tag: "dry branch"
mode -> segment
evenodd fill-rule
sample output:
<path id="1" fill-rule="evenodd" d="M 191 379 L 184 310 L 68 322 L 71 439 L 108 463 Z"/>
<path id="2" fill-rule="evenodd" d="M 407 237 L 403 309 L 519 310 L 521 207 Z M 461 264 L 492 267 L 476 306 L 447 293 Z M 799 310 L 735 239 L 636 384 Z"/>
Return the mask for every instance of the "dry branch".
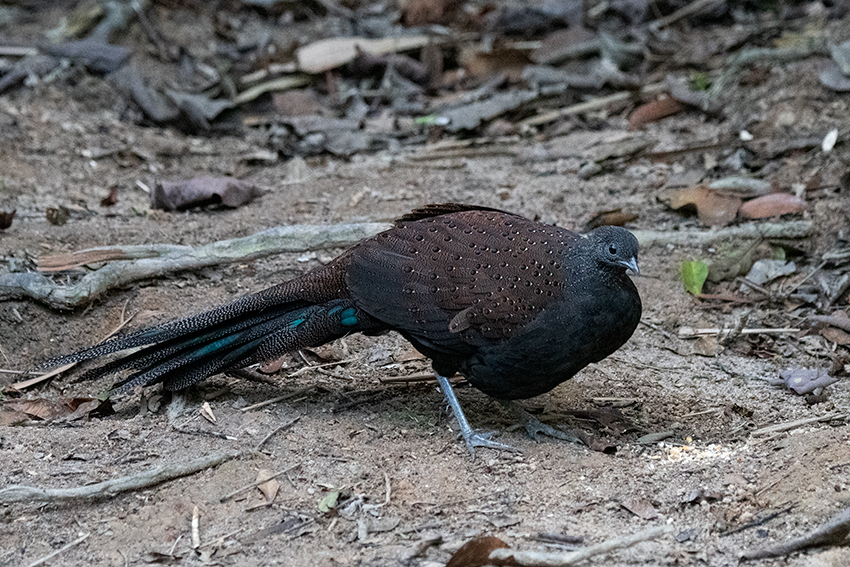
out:
<path id="1" fill-rule="evenodd" d="M 562 567 L 576 564 L 596 556 L 606 554 L 612 551 L 632 546 L 637 543 L 653 539 L 674 532 L 673 526 L 667 525 L 649 529 L 639 533 L 614 539 L 576 551 L 560 552 L 515 551 L 505 548 L 496 549 L 490 553 L 490 559 L 495 563 L 501 565 L 516 565 L 524 567 Z"/>
<path id="2" fill-rule="evenodd" d="M 70 309 L 90 302 L 109 289 L 126 285 L 136 281 L 187 270 L 193 270 L 226 263 L 247 261 L 285 252 L 299 252 L 347 246 L 390 227 L 387 223 L 362 223 L 333 225 L 298 225 L 272 228 L 247 237 L 221 241 L 198 247 L 167 245 L 113 246 L 95 250 L 120 250 L 124 256 L 135 259 L 113 262 L 84 276 L 77 282 L 68 286 L 58 285 L 49 278 L 37 273 L 12 273 L 0 277 L 0 301 L 27 298 L 36 300 L 56 309 Z M 79 254 L 92 254 L 92 251 L 84 251 Z"/>
<path id="3" fill-rule="evenodd" d="M 850 544 L 848 537 L 850 533 L 850 508 L 847 508 L 824 525 L 807 535 L 775 546 L 759 550 L 742 553 L 741 559 L 760 559 L 783 556 L 810 547 L 818 547 L 844 545 Z"/>
<path id="4" fill-rule="evenodd" d="M 71 488 L 52 489 L 13 485 L 0 489 L 0 503 L 27 502 L 53 502 L 114 496 L 119 493 L 145 488 L 207 469 L 240 456 L 240 451 L 225 451 L 208 455 L 183 463 L 171 464 L 138 474 L 119 478 L 94 484 Z"/>

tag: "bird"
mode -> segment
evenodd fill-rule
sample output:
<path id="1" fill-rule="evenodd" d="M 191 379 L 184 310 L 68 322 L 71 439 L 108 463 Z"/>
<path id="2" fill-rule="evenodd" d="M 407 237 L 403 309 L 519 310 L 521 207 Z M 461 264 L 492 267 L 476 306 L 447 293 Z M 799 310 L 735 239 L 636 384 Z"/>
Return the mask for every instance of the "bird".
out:
<path id="1" fill-rule="evenodd" d="M 120 335 L 93 346 L 48 360 L 42 367 L 86 361 L 118 353 L 124 354 L 84 373 L 84 380 L 119 373 L 123 376 L 112 386 L 112 394 L 162 383 L 166 390 L 181 390 L 209 376 L 259 363 L 302 348 L 314 347 L 356 332 L 372 335 L 395 330 L 432 361 L 433 372 L 460 427 L 460 433 L 474 459 L 476 446 L 508 451 L 515 448 L 491 439 L 490 434 L 472 429 L 448 380 L 458 372 L 479 391 L 507 404 L 546 393 L 592 363 L 602 360 L 625 344 L 638 326 L 642 310 L 640 295 L 627 270 L 639 275 L 637 238 L 625 228 L 604 225 L 585 234 L 538 222 L 504 210 L 446 202 L 417 208 L 397 220 L 391 228 L 354 245 L 332 261 L 301 276 L 194 315 Z M 511 406 L 527 419 L 526 428 L 533 437 L 539 432 L 568 439 L 517 406 Z"/>

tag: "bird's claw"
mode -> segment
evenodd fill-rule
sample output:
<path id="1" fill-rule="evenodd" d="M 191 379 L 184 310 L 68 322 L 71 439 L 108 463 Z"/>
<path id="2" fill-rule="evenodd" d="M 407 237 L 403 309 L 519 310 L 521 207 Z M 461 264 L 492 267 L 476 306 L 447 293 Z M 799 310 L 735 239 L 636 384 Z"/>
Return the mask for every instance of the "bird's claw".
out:
<path id="1" fill-rule="evenodd" d="M 540 436 L 543 435 L 568 442 L 577 443 L 581 443 L 581 441 L 576 435 L 571 432 L 558 429 L 543 423 L 536 419 L 532 420 L 527 420 L 524 424 L 527 434 L 533 441 L 541 441 Z"/>
<path id="2" fill-rule="evenodd" d="M 521 453 L 521 450 L 509 445 L 498 442 L 490 439 L 491 432 L 485 432 L 473 431 L 466 434 L 462 434 L 467 447 L 474 459 L 475 453 L 475 447 L 481 447 L 515 453 Z"/>

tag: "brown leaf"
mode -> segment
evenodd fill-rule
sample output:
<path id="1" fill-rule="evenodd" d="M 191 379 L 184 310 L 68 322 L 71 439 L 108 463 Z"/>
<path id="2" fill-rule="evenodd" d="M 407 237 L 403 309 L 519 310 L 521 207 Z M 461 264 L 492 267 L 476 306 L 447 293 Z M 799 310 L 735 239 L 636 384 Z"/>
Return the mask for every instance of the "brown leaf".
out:
<path id="1" fill-rule="evenodd" d="M 650 520 L 655 518 L 658 516 L 658 512 L 648 500 L 639 498 L 628 498 L 620 502 L 622 507 L 639 517 L 646 520 Z"/>
<path id="2" fill-rule="evenodd" d="M 118 186 L 113 184 L 109 189 L 108 195 L 101 200 L 100 205 L 103 207 L 108 207 L 113 206 L 117 204 Z"/>
<path id="3" fill-rule="evenodd" d="M 754 219 L 765 218 L 794 213 L 800 213 L 806 210 L 807 206 L 803 200 L 793 195 L 782 193 L 774 193 L 753 199 L 743 204 L 740 208 L 741 215 L 745 218 Z"/>
<path id="4" fill-rule="evenodd" d="M 640 106 L 632 112 L 629 118 L 627 130 L 636 130 L 641 128 L 648 123 L 655 122 L 667 117 L 680 113 L 687 108 L 687 105 L 672 98 L 667 97 L 655 100 Z"/>
<path id="5" fill-rule="evenodd" d="M 15 400 L 9 402 L 5 404 L 5 408 L 14 412 L 19 412 L 26 415 L 31 418 L 46 420 L 75 413 L 78 409 L 82 408 L 82 411 L 91 412 L 99 408 L 102 403 L 98 400 L 91 398 L 83 397 L 85 398 L 65 398 L 57 400 L 49 400 L 42 398 Z"/>
<path id="6" fill-rule="evenodd" d="M 280 484 L 274 477 L 274 473 L 268 469 L 260 469 L 257 474 L 256 482 L 262 482 L 258 486 L 258 488 L 263 494 L 267 502 L 273 501 L 279 490 Z"/>
<path id="7" fill-rule="evenodd" d="M 177 210 L 212 204 L 221 204 L 227 207 L 235 208 L 247 203 L 263 194 L 263 190 L 252 183 L 228 177 L 216 177 L 202 176 L 187 180 L 157 183 L 151 193 L 152 209 Z"/>
<path id="8" fill-rule="evenodd" d="M 601 226 L 623 226 L 627 223 L 635 220 L 639 218 L 638 214 L 627 212 L 623 212 L 621 208 L 609 210 L 596 213 L 585 225 L 585 230 L 589 231 Z"/>
<path id="9" fill-rule="evenodd" d="M 821 335 L 828 340 L 839 345 L 844 346 L 850 344 L 850 334 L 840 329 L 832 327 L 827 327 L 820 331 Z"/>
<path id="10" fill-rule="evenodd" d="M 503 548 L 510 548 L 507 544 L 499 538 L 491 536 L 484 536 L 469 541 L 462 546 L 451 558 L 446 565 L 446 567 L 479 567 L 490 564 L 489 555 L 493 550 Z"/>
<path id="11" fill-rule="evenodd" d="M 0 212 L 0 230 L 8 229 L 12 224 L 12 222 L 16 213 L 16 210 L 12 210 L 11 212 Z"/>
<path id="12" fill-rule="evenodd" d="M 742 200 L 735 196 L 714 191 L 703 185 L 684 189 L 673 194 L 670 200 L 670 207 L 677 210 L 687 206 L 696 206 L 698 218 L 708 226 L 726 226 L 735 220 L 738 210 L 741 206 Z"/>

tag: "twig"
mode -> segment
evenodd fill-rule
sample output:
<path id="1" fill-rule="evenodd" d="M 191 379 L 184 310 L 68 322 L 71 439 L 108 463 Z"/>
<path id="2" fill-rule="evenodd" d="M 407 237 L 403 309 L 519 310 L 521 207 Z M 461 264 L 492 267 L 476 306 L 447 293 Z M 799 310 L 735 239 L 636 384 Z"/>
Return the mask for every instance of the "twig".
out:
<path id="1" fill-rule="evenodd" d="M 303 395 L 313 390 L 315 386 L 307 386 L 284 395 L 269 399 L 247 407 L 241 408 L 240 411 L 244 413 L 256 409 L 282 401 Z"/>
<path id="2" fill-rule="evenodd" d="M 526 567 L 559 567 L 573 565 L 593 557 L 605 554 L 615 550 L 629 547 L 637 543 L 654 539 L 664 535 L 671 534 L 674 530 L 673 526 L 665 525 L 646 530 L 635 534 L 614 539 L 575 551 L 559 552 L 516 551 L 503 548 L 491 551 L 489 559 L 502 564 L 512 559 L 515 565 Z"/>
<path id="3" fill-rule="evenodd" d="M 674 338 L 670 333 L 662 329 L 654 324 L 644 320 L 640 320 L 640 323 L 652 329 L 661 334 L 666 338 L 672 341 Z"/>
<path id="4" fill-rule="evenodd" d="M 841 419 L 846 419 L 847 414 L 839 412 L 835 412 L 825 415 L 802 419 L 775 425 L 769 426 L 754 431 L 750 434 L 754 436 L 759 436 L 788 431 L 795 428 L 819 422 L 823 422 Z"/>
<path id="5" fill-rule="evenodd" d="M 776 518 L 784 514 L 789 512 L 795 508 L 796 504 L 791 504 L 784 508 L 759 519 L 751 521 L 736 528 L 718 534 L 723 537 L 727 536 L 756 527 L 763 525 Z"/>
<path id="6" fill-rule="evenodd" d="M 244 492 L 248 491 L 277 477 L 278 476 L 287 474 L 302 465 L 302 463 L 298 463 L 286 469 L 278 472 L 268 477 L 263 478 L 242 487 L 220 498 L 220 502 L 224 503 L 231 498 Z"/>
<path id="7" fill-rule="evenodd" d="M 709 328 L 702 328 L 680 327 L 678 333 L 680 338 L 695 338 L 700 336 L 713 335 L 717 335 L 725 333 L 736 333 L 736 329 L 722 328 L 715 327 Z M 737 335 L 766 334 L 783 334 L 800 332 L 800 328 L 748 328 L 737 330 Z"/>
<path id="8" fill-rule="evenodd" d="M 200 516 L 199 507 L 195 504 L 193 511 L 191 525 L 192 549 L 197 549 L 200 545 L 200 535 L 199 530 Z"/>
<path id="9" fill-rule="evenodd" d="M 521 126 L 538 126 L 552 122 L 566 116 L 574 115 L 601 109 L 616 104 L 625 102 L 630 100 L 636 95 L 631 91 L 623 91 L 610 95 L 594 99 L 528 118 L 520 122 Z M 643 87 L 638 93 L 643 95 L 654 94 L 666 90 L 666 83 L 660 82 L 650 84 Z"/>
<path id="10" fill-rule="evenodd" d="M 790 290 L 785 293 L 785 295 L 790 295 L 794 293 L 798 288 L 812 277 L 824 267 L 828 262 L 823 260 L 819 265 L 812 270 L 808 275 L 799 282 L 793 286 Z"/>
<path id="11" fill-rule="evenodd" d="M 262 445 L 266 443 L 269 439 L 282 430 L 290 426 L 299 420 L 303 416 L 299 415 L 287 422 L 279 426 L 269 433 L 259 442 L 255 448 L 255 450 L 259 450 Z"/>
<path id="12" fill-rule="evenodd" d="M 785 556 L 791 553 L 810 547 L 816 547 L 839 545 L 845 545 L 849 544 L 847 536 L 850 532 L 850 509 L 849 507 L 821 527 L 807 535 L 772 547 L 754 551 L 749 551 L 742 554 L 741 559 L 746 560 Z"/>
<path id="13" fill-rule="evenodd" d="M 241 452 L 225 451 L 207 455 L 184 463 L 170 464 L 139 474 L 119 478 L 94 484 L 71 488 L 47 489 L 16 485 L 11 485 L 0 490 L 0 503 L 8 503 L 26 501 L 59 502 L 69 500 L 111 497 L 122 492 L 145 488 L 207 469 L 240 456 Z"/>
<path id="14" fill-rule="evenodd" d="M 635 230 L 631 231 L 637 238 L 641 247 L 672 244 L 677 246 L 698 247 L 713 243 L 720 240 L 731 238 L 741 239 L 760 238 L 772 239 L 783 238 L 805 238 L 813 232 L 813 222 L 808 220 L 799 221 L 755 223 L 709 230 L 666 231 L 644 230 Z"/>
<path id="15" fill-rule="evenodd" d="M 0 276 L 0 301 L 26 298 L 30 298 L 57 309 L 70 309 L 90 302 L 108 290 L 141 280 L 187 270 L 194 270 L 221 264 L 251 260 L 285 252 L 299 252 L 347 246 L 390 227 L 388 223 L 357 223 L 333 225 L 298 225 L 272 228 L 247 237 L 221 241 L 197 247 L 170 245 L 145 245 L 120 247 L 120 252 L 137 259 L 113 262 L 84 276 L 77 282 L 69 286 L 58 285 L 46 276 L 36 273 L 11 273 Z M 94 250 L 114 250 L 116 246 Z"/>
<path id="16" fill-rule="evenodd" d="M 57 556 L 71 548 L 81 543 L 89 537 L 90 533 L 87 533 L 82 536 L 59 549 L 29 564 L 28 567 L 36 567 L 45 563 L 51 559 Z"/>

